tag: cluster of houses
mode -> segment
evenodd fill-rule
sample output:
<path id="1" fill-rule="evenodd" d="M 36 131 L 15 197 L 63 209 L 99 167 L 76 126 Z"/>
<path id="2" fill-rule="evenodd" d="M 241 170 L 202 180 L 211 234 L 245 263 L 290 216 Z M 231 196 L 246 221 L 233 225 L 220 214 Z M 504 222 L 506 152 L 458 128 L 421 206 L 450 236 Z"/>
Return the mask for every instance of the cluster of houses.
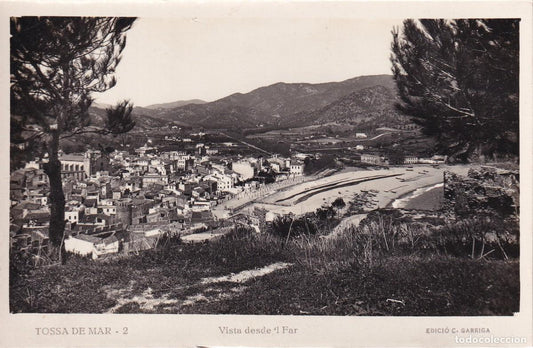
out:
<path id="1" fill-rule="evenodd" d="M 302 158 L 262 157 L 242 157 L 230 158 L 218 155 L 203 144 L 197 144 L 195 151 L 177 151 L 159 152 L 157 148 L 145 145 L 131 152 L 117 151 L 107 154 L 97 150 L 90 150 L 80 154 L 60 154 L 62 180 L 66 203 L 65 208 L 66 233 L 65 246 L 67 251 L 94 257 L 123 251 L 135 251 L 153 247 L 157 239 L 165 232 L 185 234 L 221 225 L 212 213 L 212 209 L 221 202 L 227 200 L 244 191 L 257 189 L 264 184 L 264 174 L 277 181 L 303 175 L 304 164 Z M 47 247 L 50 210 L 48 199 L 49 187 L 48 178 L 42 169 L 46 158 L 28 162 L 25 167 L 11 173 L 10 189 L 11 201 L 10 222 L 11 246 L 25 251 Z"/>
<path id="2" fill-rule="evenodd" d="M 307 154 L 295 154 L 289 158 L 273 155 L 269 157 L 260 156 L 220 155 L 217 150 L 199 142 L 186 151 L 160 151 L 157 147 L 146 145 L 130 151 L 115 151 L 107 154 L 95 149 L 77 154 L 59 153 L 65 202 L 66 237 L 64 243 L 66 251 L 94 257 L 121 252 L 133 252 L 153 247 L 165 232 L 183 235 L 223 226 L 228 221 L 221 221 L 212 213 L 216 206 L 225 201 L 259 189 L 267 183 L 282 181 L 303 176 Z M 50 213 L 48 177 L 42 169 L 47 157 L 26 163 L 25 167 L 12 172 L 10 180 L 10 227 L 11 245 L 13 249 L 38 254 L 48 246 L 48 228 Z M 375 165 L 388 165 L 387 158 L 379 154 L 360 154 L 360 162 Z M 440 156 L 425 159 L 409 156 L 404 159 L 404 164 L 427 163 L 443 163 L 447 158 Z"/>

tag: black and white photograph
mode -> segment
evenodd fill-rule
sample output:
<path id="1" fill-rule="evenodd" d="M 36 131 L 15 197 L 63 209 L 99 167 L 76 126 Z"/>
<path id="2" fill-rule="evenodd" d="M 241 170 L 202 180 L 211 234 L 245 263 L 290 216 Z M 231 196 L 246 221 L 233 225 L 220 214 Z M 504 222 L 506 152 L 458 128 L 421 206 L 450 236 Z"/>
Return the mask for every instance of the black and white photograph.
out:
<path id="1" fill-rule="evenodd" d="M 219 336 L 294 337 L 310 330 L 287 322 L 271 324 L 279 318 L 314 319 L 373 317 L 486 317 L 507 320 L 532 315 L 520 300 L 531 295 L 531 275 L 523 279 L 532 255 L 524 256 L 523 233 L 530 245 L 531 229 L 520 228 L 526 191 L 520 189 L 520 167 L 533 154 L 520 143 L 530 130 L 521 122 L 522 98 L 532 99 L 521 87 L 523 42 L 524 19 L 519 16 L 362 16 L 234 15 L 228 5 L 228 16 L 208 13 L 209 3 L 194 16 L 157 16 L 134 13 L 71 15 L 11 13 L 2 22 L 9 21 L 9 98 L 7 102 L 9 133 L 9 224 L 8 297 L 10 319 L 37 314 L 108 314 L 113 318 L 138 317 L 153 320 L 195 314 L 219 319 L 205 331 Z M 451 345 L 484 344 L 531 345 L 531 336 L 506 336 L 495 326 L 464 323 L 454 326 L 426 325 L 418 335 L 435 336 Z M 36 337 L 87 335 L 103 337 L 133 334 L 127 325 L 98 325 L 96 317 L 88 327 L 36 325 L 30 331 Z M 239 319 L 269 316 L 269 324 L 223 321 L 236 315 Z"/>

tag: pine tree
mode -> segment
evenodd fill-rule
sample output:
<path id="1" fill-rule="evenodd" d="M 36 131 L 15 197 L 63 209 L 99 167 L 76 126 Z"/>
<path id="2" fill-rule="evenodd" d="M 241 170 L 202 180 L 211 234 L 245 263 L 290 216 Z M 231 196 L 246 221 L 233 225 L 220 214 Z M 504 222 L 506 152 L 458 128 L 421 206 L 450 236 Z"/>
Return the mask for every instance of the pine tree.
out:
<path id="1" fill-rule="evenodd" d="M 65 201 L 61 178 L 61 165 L 58 154 L 61 139 L 89 132 L 104 134 L 118 134 L 131 130 L 135 124 L 131 118 L 131 105 L 126 101 L 107 111 L 108 118 L 105 128 L 91 125 L 89 109 L 93 100 L 90 94 L 108 90 L 117 83 L 113 75 L 120 61 L 122 52 L 126 44 L 126 33 L 133 25 L 135 18 L 65 17 L 13 17 L 10 22 L 11 36 L 10 46 L 11 60 L 11 144 L 19 143 L 17 147 L 48 153 L 48 161 L 43 168 L 50 180 L 50 214 L 49 236 L 53 246 L 60 246 L 64 233 L 65 223 L 64 219 Z"/>
<path id="2" fill-rule="evenodd" d="M 415 122 L 423 126 L 425 134 L 435 137 L 438 145 L 437 150 L 457 160 L 466 161 L 478 155 L 493 156 L 503 154 L 517 155 L 519 148 L 518 138 L 519 114 L 518 110 L 519 84 L 519 19 L 464 19 L 454 20 L 432 19 L 404 20 L 402 30 L 393 30 L 392 52 L 391 59 L 393 72 L 401 100 L 397 106 L 400 111 L 414 118 Z"/>

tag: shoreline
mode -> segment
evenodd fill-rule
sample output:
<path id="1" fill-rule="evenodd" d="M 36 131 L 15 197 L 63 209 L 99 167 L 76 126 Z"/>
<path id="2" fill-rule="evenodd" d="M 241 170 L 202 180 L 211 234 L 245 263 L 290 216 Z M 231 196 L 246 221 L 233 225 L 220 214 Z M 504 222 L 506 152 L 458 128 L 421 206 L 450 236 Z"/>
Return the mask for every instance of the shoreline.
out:
<path id="1" fill-rule="evenodd" d="M 421 187 L 415 189 L 405 193 L 390 201 L 384 208 L 392 208 L 401 209 L 405 207 L 395 206 L 393 205 L 397 202 L 401 202 L 407 205 L 409 201 L 426 193 L 434 189 L 438 188 L 443 187 L 444 183 L 442 182 L 440 183 L 432 184 Z M 418 194 L 414 194 L 418 191 L 421 192 Z"/>
<path id="2" fill-rule="evenodd" d="M 345 200 L 351 200 L 358 193 L 371 190 L 377 191 L 375 197 L 371 200 L 372 209 L 391 207 L 396 200 L 410 197 L 417 190 L 423 188 L 424 190 L 435 185 L 443 183 L 443 172 L 448 170 L 464 176 L 471 166 L 450 166 L 446 165 L 439 168 L 434 168 L 428 165 L 420 165 L 413 168 L 403 167 L 392 167 L 388 169 L 372 170 L 344 170 L 329 176 L 303 182 L 272 193 L 266 197 L 252 197 L 242 210 L 252 210 L 256 207 L 264 209 L 276 215 L 294 214 L 299 215 L 314 211 L 324 204 L 331 204 L 335 199 L 340 197 Z M 361 181 L 357 184 L 344 187 L 338 187 L 345 183 Z M 305 201 L 298 201 L 303 197 L 307 197 Z M 275 203 L 280 200 L 287 204 Z M 318 188 L 322 186 L 328 189 L 322 190 Z M 375 179 L 367 181 L 370 176 Z M 311 190 L 314 195 L 309 195 Z"/>

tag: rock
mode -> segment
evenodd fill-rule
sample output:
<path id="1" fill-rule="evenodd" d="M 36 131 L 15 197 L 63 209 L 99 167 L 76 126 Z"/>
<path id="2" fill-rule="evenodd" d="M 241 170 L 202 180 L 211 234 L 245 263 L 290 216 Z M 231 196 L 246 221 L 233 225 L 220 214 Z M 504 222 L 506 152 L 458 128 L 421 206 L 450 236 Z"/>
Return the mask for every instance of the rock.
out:
<path id="1" fill-rule="evenodd" d="M 470 169 L 466 177 L 462 177 L 447 171 L 444 174 L 444 209 L 447 214 L 454 215 L 461 217 L 484 214 L 490 215 L 495 214 L 503 218 L 509 217 L 518 213 L 519 203 L 519 180 L 517 172 L 508 171 L 498 172 L 495 168 L 485 167 L 478 169 Z"/>

